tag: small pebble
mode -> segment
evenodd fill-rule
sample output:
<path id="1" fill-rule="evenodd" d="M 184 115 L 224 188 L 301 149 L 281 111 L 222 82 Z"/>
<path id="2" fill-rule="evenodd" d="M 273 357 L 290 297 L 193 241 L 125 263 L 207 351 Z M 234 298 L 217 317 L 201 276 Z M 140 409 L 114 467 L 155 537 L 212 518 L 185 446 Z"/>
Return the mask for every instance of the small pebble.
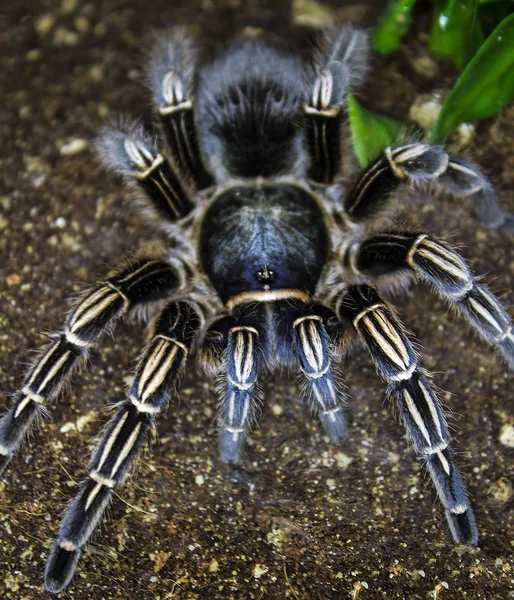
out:
<path id="1" fill-rule="evenodd" d="M 258 579 L 268 572 L 270 568 L 266 566 L 261 564 L 255 564 L 253 570 L 253 574 L 254 578 Z"/>
<path id="2" fill-rule="evenodd" d="M 508 424 L 503 426 L 500 432 L 499 439 L 500 443 L 510 448 L 514 448 L 514 424 Z"/>
<path id="3" fill-rule="evenodd" d="M 79 153 L 84 151 L 88 146 L 88 141 L 82 138 L 75 138 L 64 144 L 60 147 L 59 151 L 61 155 L 66 156 L 71 156 Z"/>
<path id="4" fill-rule="evenodd" d="M 41 35 L 46 35 L 52 28 L 55 22 L 55 18 L 52 14 L 46 13 L 38 18 L 35 23 L 35 27 L 37 32 Z"/>
<path id="5" fill-rule="evenodd" d="M 20 284 L 22 280 L 21 276 L 17 273 L 13 273 L 8 275 L 7 274 L 6 281 L 8 287 L 12 287 Z"/>
<path id="6" fill-rule="evenodd" d="M 334 12 L 331 8 L 321 3 L 314 0 L 294 0 L 292 6 L 293 22 L 297 25 L 302 25 L 314 27 L 326 27 L 332 25 L 335 17 Z"/>

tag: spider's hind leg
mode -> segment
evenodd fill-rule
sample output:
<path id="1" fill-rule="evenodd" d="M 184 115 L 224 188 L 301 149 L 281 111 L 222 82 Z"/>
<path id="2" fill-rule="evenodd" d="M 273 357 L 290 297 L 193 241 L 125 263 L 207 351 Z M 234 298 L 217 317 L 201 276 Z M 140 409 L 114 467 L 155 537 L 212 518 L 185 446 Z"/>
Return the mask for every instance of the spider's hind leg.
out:
<path id="1" fill-rule="evenodd" d="M 116 322 L 129 311 L 144 303 L 163 298 L 181 285 L 180 274 L 165 261 L 140 258 L 133 261 L 119 269 L 112 277 L 85 292 L 76 304 L 67 318 L 63 329 L 45 349 L 29 371 L 22 387 L 15 395 L 12 406 L 0 419 L 0 476 L 49 404 L 58 396 L 80 363 L 84 361 L 104 333 L 112 330 Z"/>
<path id="2" fill-rule="evenodd" d="M 201 321 L 200 317 L 186 300 L 169 303 L 154 322 L 149 340 L 129 389 L 128 398 L 120 403 L 98 444 L 90 464 L 90 471 L 79 492 L 66 511 L 55 543 L 50 552 L 45 572 L 45 584 L 48 591 L 57 593 L 67 586 L 73 576 L 83 547 L 91 537 L 100 523 L 113 495 L 113 488 L 125 480 L 138 456 L 143 443 L 154 428 L 156 416 L 166 407 L 180 380 L 190 348 Z"/>
<path id="3" fill-rule="evenodd" d="M 372 287 L 365 285 L 353 285 L 336 300 L 338 314 L 343 318 L 349 317 L 355 329 L 367 346 L 378 373 L 388 383 L 387 394 L 394 402 L 397 413 L 406 431 L 408 438 L 416 453 L 425 463 L 430 473 L 446 515 L 455 543 L 478 544 L 478 533 L 473 512 L 469 502 L 462 477 L 453 459 L 453 451 L 449 444 L 448 426 L 435 387 L 432 383 L 430 375 L 419 363 L 418 356 L 399 319 Z"/>
<path id="4" fill-rule="evenodd" d="M 489 343 L 506 361 L 510 369 L 514 371 L 514 334 L 512 320 L 500 301 L 493 295 L 485 285 L 480 284 L 469 268 L 465 261 L 453 248 L 443 241 L 427 234 L 403 232 L 391 232 L 372 236 L 353 251 L 355 269 L 368 276 L 409 269 L 419 279 L 432 285 L 438 295 L 461 314 L 482 339 Z"/>
<path id="5" fill-rule="evenodd" d="M 306 134 L 311 162 L 309 173 L 309 178 L 322 183 L 330 183 L 339 172 L 341 163 L 342 113 L 347 88 L 362 79 L 366 70 L 368 41 L 364 31 L 347 28 L 324 40 L 323 48 L 315 58 L 316 75 L 304 106 L 306 125 Z"/>
<path id="6" fill-rule="evenodd" d="M 197 52 L 192 41 L 181 28 L 175 28 L 170 35 L 159 37 L 155 44 L 151 69 L 151 83 L 155 106 L 164 130 L 172 155 L 181 172 L 193 179 L 196 189 L 202 189 L 212 184 L 214 179 L 206 169 L 201 155 L 194 117 L 194 81 L 196 73 Z"/>

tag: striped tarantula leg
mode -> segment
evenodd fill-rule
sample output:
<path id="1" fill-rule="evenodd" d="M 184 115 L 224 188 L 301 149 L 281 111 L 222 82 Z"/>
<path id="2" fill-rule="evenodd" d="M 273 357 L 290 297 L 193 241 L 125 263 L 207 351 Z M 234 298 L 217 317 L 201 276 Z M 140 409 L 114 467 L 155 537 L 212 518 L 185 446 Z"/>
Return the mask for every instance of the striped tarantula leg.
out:
<path id="1" fill-rule="evenodd" d="M 178 286 L 179 278 L 169 264 L 161 260 L 138 259 L 119 270 L 117 274 L 87 291 L 73 308 L 67 319 L 63 330 L 43 352 L 28 373 L 21 389 L 15 394 L 12 406 L 0 420 L 0 474 L 3 472 L 23 441 L 28 435 L 36 419 L 45 413 L 45 406 L 57 396 L 69 379 L 79 363 L 87 357 L 91 348 L 105 331 L 110 331 L 118 319 L 130 309 L 143 302 L 159 298 Z"/>
<path id="2" fill-rule="evenodd" d="M 136 124 L 128 124 L 120 129 L 105 128 L 97 141 L 97 150 L 105 166 L 122 175 L 129 186 L 135 187 L 141 191 L 145 204 L 154 214 L 167 222 L 174 222 L 188 215 L 194 206 L 191 200 L 191 195 L 184 181 L 177 171 L 176 167 L 166 160 L 164 156 L 160 154 L 154 142 L 141 126 Z"/>
<path id="3" fill-rule="evenodd" d="M 181 28 L 176 28 L 170 37 L 164 36 L 157 39 L 151 71 L 151 79 L 155 104 L 173 157 L 182 172 L 193 179 L 196 189 L 202 189 L 213 184 L 214 180 L 206 170 L 201 156 L 193 114 L 193 88 L 195 72 L 196 50 L 192 41 Z"/>
<path id="4" fill-rule="evenodd" d="M 259 331 L 244 318 L 239 318 L 236 324 L 229 328 L 227 338 L 225 363 L 223 369 L 224 396 L 221 403 L 221 409 L 219 419 L 219 433 L 218 446 L 220 458 L 225 462 L 236 464 L 240 461 L 243 446 L 249 429 L 254 418 L 257 389 L 257 378 L 261 360 L 261 345 Z"/>
<path id="5" fill-rule="evenodd" d="M 346 437 L 347 430 L 344 409 L 346 402 L 346 396 L 341 387 L 341 383 L 334 373 L 332 341 L 327 332 L 322 314 L 330 311 L 324 307 L 307 306 L 297 312 L 297 316 L 293 322 L 295 349 L 300 363 L 304 394 L 311 399 L 311 404 L 332 442 L 340 441 Z"/>
<path id="6" fill-rule="evenodd" d="M 124 481 L 138 456 L 142 445 L 150 431 L 154 430 L 155 418 L 167 405 L 179 382 L 194 336 L 200 325 L 200 318 L 186 301 L 170 303 L 162 312 L 153 325 L 149 341 L 137 367 L 135 375 L 129 389 L 128 399 L 120 403 L 97 446 L 91 461 L 89 475 L 82 485 L 78 494 L 66 510 L 56 541 L 49 555 L 45 573 L 45 584 L 48 592 L 57 593 L 69 584 L 77 565 L 82 549 L 99 525 L 113 495 L 113 488 Z"/>
<path id="7" fill-rule="evenodd" d="M 410 144 L 388 147 L 380 155 L 362 174 L 345 202 L 345 211 L 356 220 L 371 218 L 386 204 L 400 185 L 405 183 L 413 187 L 425 187 L 447 192 L 458 198 L 470 198 L 481 223 L 486 227 L 508 231 L 514 231 L 514 215 L 502 209 L 491 185 L 481 172 L 471 164 L 451 156 L 440 146 L 432 146 L 422 143 L 410 143 Z"/>
<path id="8" fill-rule="evenodd" d="M 427 234 L 409 233 L 387 233 L 374 236 L 363 243 L 358 250 L 355 259 L 355 267 L 362 272 L 375 275 L 380 272 L 390 272 L 399 268 L 409 268 L 415 273 L 418 279 L 430 283 L 439 295 L 453 307 L 459 311 L 480 336 L 501 354 L 508 364 L 510 369 L 514 370 L 514 333 L 511 319 L 499 300 L 483 285 L 479 284 L 462 257 L 445 242 Z"/>
<path id="9" fill-rule="evenodd" d="M 453 452 L 450 447 L 447 423 L 435 388 L 428 372 L 421 368 L 414 348 L 398 318 L 372 287 L 365 285 L 356 285 L 349 288 L 345 296 L 338 300 L 338 312 L 341 318 L 349 317 L 359 335 L 366 344 L 380 376 L 388 383 L 387 394 L 395 404 L 397 413 L 407 433 L 408 438 L 416 453 L 426 464 L 446 512 L 446 516 L 455 542 L 477 545 L 478 541 L 478 531 L 462 478 L 453 459 Z"/>
<path id="10" fill-rule="evenodd" d="M 306 133 L 311 162 L 309 173 L 309 178 L 322 183 L 331 183 L 339 171 L 341 162 L 341 115 L 347 88 L 360 77 L 365 69 L 367 37 L 362 30 L 344 29 L 335 36 L 329 37 L 322 43 L 323 48 L 315 58 L 317 74 L 313 84 L 308 94 L 308 101 L 303 105 L 306 122 Z"/>

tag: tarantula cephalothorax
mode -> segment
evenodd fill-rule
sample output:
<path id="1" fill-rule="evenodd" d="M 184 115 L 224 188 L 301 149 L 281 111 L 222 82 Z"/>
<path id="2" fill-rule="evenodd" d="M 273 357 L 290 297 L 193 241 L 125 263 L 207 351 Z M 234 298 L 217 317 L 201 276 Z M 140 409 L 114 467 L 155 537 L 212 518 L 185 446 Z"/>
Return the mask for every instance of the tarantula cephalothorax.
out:
<path id="1" fill-rule="evenodd" d="M 299 372 L 303 391 L 333 442 L 345 437 L 343 384 L 335 366 L 347 348 L 352 330 L 366 345 L 414 449 L 427 466 L 443 506 L 455 542 L 478 544 L 478 532 L 463 481 L 453 458 L 446 420 L 435 388 L 399 318 L 377 290 L 414 278 L 431 283 L 437 293 L 464 316 L 472 327 L 514 367 L 514 339 L 508 314 L 486 287 L 477 283 L 462 257 L 446 243 L 422 232 L 377 230 L 377 220 L 401 186 L 431 188 L 472 200 L 481 221 L 490 227 L 513 230 L 513 216 L 500 209 L 490 185 L 475 167 L 447 154 L 444 149 L 418 142 L 386 148 L 344 196 L 340 181 L 342 116 L 346 89 L 362 78 L 366 67 L 366 35 L 349 28 L 326 34 L 310 66 L 293 55 L 253 38 L 233 43 L 225 53 L 200 69 L 195 69 L 195 49 L 181 29 L 160 40 L 151 71 L 155 102 L 170 151 L 165 157 L 138 124 L 105 130 L 97 145 L 105 163 L 140 191 L 140 200 L 172 240 L 171 249 L 162 256 L 139 256 L 79 298 L 61 331 L 39 357 L 0 423 L 0 455 L 2 472 L 35 423 L 103 333 L 112 329 L 118 318 L 135 309 L 151 322 L 149 338 L 124 401 L 119 404 L 92 457 L 89 473 L 74 501 L 68 507 L 46 567 L 46 589 L 56 593 L 70 582 L 82 549 L 98 526 L 113 494 L 113 488 L 125 479 L 158 415 L 168 404 L 191 350 L 195 350 L 206 371 L 220 381 L 219 453 L 224 461 L 237 463 L 254 415 L 260 372 L 284 365 Z"/>

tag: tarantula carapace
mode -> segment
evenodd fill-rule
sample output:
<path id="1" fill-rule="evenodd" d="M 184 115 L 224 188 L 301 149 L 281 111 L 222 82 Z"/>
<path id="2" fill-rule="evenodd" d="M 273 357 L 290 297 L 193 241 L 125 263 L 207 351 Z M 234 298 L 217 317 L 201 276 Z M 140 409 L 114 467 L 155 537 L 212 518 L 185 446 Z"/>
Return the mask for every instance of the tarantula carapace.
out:
<path id="1" fill-rule="evenodd" d="M 416 454 L 425 462 L 441 499 L 455 543 L 477 544 L 479 532 L 449 442 L 448 426 L 436 390 L 398 316 L 378 292 L 412 279 L 428 282 L 514 368 L 514 340 L 509 316 L 496 298 L 474 278 L 464 260 L 447 243 L 423 232 L 387 230 L 387 209 L 401 186 L 444 191 L 472 201 L 483 225 L 513 231 L 513 216 L 499 208 L 490 184 L 475 167 L 448 154 L 444 149 L 419 142 L 387 147 L 345 194 L 341 180 L 345 92 L 362 79 L 366 68 L 366 35 L 361 31 L 346 29 L 326 33 L 310 63 L 258 38 L 233 42 L 225 53 L 198 69 L 194 43 L 180 29 L 159 40 L 151 72 L 155 103 L 169 151 L 164 155 L 137 123 L 104 129 L 97 146 L 105 164 L 126 179 L 147 211 L 168 236 L 170 250 L 159 256 L 137 256 L 79 298 L 62 330 L 38 358 L 0 423 L 0 452 L 2 472 L 36 422 L 98 340 L 124 315 L 134 310 L 151 323 L 149 338 L 124 401 L 120 403 L 99 441 L 80 491 L 67 510 L 46 566 L 46 589 L 57 593 L 70 582 L 82 549 L 98 526 L 118 484 L 125 479 L 157 417 L 173 395 L 189 354 L 193 351 L 220 388 L 219 450 L 222 461 L 237 463 L 253 419 L 262 371 L 285 366 L 299 373 L 301 388 L 332 442 L 345 438 L 345 393 L 339 363 L 354 332 L 368 349 Z"/>

